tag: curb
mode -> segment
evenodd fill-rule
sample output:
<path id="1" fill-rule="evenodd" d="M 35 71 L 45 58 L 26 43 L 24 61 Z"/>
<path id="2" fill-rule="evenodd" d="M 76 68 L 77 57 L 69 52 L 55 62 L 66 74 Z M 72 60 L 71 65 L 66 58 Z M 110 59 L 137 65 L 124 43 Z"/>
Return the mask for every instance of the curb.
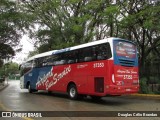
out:
<path id="1" fill-rule="evenodd" d="M 0 85 L 0 91 L 4 90 L 9 84 L 7 84 L 3 86 Z"/>
<path id="2" fill-rule="evenodd" d="M 160 99 L 160 95 L 152 94 L 131 94 L 130 96 L 145 97 L 153 99 L 156 98 Z"/>

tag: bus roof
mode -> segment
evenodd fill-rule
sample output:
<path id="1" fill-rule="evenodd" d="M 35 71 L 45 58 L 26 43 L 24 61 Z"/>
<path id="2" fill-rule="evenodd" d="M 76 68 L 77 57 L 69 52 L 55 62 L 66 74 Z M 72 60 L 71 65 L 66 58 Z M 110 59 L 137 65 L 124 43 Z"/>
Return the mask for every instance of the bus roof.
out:
<path id="1" fill-rule="evenodd" d="M 38 58 L 47 56 L 52 55 L 53 51 L 54 52 L 58 50 L 54 50 L 50 51 L 39 54 L 33 56 L 26 61 L 24 62 L 27 62 L 35 59 Z"/>
<path id="2" fill-rule="evenodd" d="M 94 41 L 87 43 L 75 46 L 63 49 L 58 50 L 53 52 L 52 54 L 62 53 L 68 51 L 74 50 L 82 48 L 91 46 L 100 44 L 104 43 L 114 40 L 122 39 L 120 38 L 111 37 L 109 38 L 108 38 L 100 40 Z"/>
<path id="3" fill-rule="evenodd" d="M 119 38 L 112 37 L 104 39 L 91 42 L 79 45 L 67 48 L 58 50 L 54 50 L 46 52 L 39 54 L 36 55 L 30 58 L 26 61 L 24 62 L 27 62 L 37 58 L 43 57 L 56 54 L 65 52 L 78 49 L 91 46 L 94 45 L 103 44 L 101 43 L 112 42 L 110 41 L 121 39 L 122 40 L 124 39 Z"/>

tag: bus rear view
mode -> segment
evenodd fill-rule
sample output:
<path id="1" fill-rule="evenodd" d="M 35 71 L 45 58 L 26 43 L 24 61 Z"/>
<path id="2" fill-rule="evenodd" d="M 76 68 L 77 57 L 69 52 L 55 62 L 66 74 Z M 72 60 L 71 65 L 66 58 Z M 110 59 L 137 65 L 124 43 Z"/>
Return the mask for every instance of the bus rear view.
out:
<path id="1" fill-rule="evenodd" d="M 110 93 L 110 94 L 117 95 L 126 94 L 137 93 L 139 89 L 138 64 L 138 62 L 137 49 L 135 44 L 131 42 L 126 40 L 117 39 L 112 41 L 113 43 L 113 68 L 111 68 L 112 72 L 112 78 L 111 76 L 113 87 L 111 84 Z"/>

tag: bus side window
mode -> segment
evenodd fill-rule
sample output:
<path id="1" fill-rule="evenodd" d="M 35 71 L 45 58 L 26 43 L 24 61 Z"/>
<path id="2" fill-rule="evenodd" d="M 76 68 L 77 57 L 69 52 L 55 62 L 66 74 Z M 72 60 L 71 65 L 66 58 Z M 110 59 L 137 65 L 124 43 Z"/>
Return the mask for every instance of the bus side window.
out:
<path id="1" fill-rule="evenodd" d="M 107 55 L 107 58 L 105 59 L 108 59 L 112 57 L 111 48 L 109 43 L 104 44 L 106 45 L 107 53 L 106 51 Z"/>
<path id="2" fill-rule="evenodd" d="M 35 67 L 39 67 L 39 58 L 38 58 L 36 59 L 35 60 Z"/>
<path id="3" fill-rule="evenodd" d="M 62 59 L 64 62 L 65 60 L 64 64 L 69 64 L 76 63 L 77 55 L 77 51 L 68 51 L 70 52 L 66 52 L 61 56 L 63 56 Z"/>
<path id="4" fill-rule="evenodd" d="M 32 62 L 34 61 L 29 61 L 25 63 L 21 66 L 21 74 L 20 72 L 21 76 L 22 76 L 30 70 L 32 69 Z"/>
<path id="5" fill-rule="evenodd" d="M 34 66 L 38 67 L 42 67 L 42 58 L 37 58 L 36 61 L 36 65 Z"/>
<path id="6" fill-rule="evenodd" d="M 69 57 L 68 62 L 72 63 L 76 63 L 78 58 L 78 51 L 76 50 L 74 51 L 72 51 L 69 56 L 68 59 Z M 70 61 L 69 62 L 69 60 L 70 60 Z"/>
<path id="7" fill-rule="evenodd" d="M 111 57 L 111 52 L 110 48 L 109 43 L 104 44 L 98 45 L 98 48 L 96 49 L 97 51 L 97 60 L 102 60 L 107 59 Z"/>
<path id="8" fill-rule="evenodd" d="M 33 60 L 32 63 L 32 67 L 36 67 L 36 60 Z"/>
<path id="9" fill-rule="evenodd" d="M 94 60 L 93 59 L 92 47 L 86 47 L 88 48 L 83 48 L 79 50 L 79 62 L 86 62 Z"/>

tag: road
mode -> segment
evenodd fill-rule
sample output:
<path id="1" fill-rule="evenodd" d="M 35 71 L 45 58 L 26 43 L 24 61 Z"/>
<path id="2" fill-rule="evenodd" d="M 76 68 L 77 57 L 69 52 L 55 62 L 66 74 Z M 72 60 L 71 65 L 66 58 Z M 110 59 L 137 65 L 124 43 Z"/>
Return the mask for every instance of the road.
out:
<path id="1" fill-rule="evenodd" d="M 27 90 L 21 90 L 19 86 L 19 81 L 9 81 L 9 86 L 0 92 L 0 111 L 59 111 L 61 115 L 62 114 L 66 111 L 84 111 L 88 112 L 86 111 L 96 111 L 100 113 L 100 111 L 119 111 L 123 113 L 122 111 L 135 111 L 133 112 L 142 111 L 160 111 L 160 99 L 154 99 L 144 98 L 132 96 L 125 96 L 109 97 L 105 97 L 98 101 L 94 101 L 90 98 L 88 97 L 82 100 L 76 100 L 76 101 L 68 99 L 67 95 L 61 94 L 49 94 L 45 91 L 41 91 L 36 93 L 30 93 L 29 94 Z M 117 120 L 125 119 L 130 120 L 149 120 L 151 119 L 156 120 L 160 120 L 160 117 L 127 117 L 103 117 L 91 115 L 90 117 L 80 117 L 72 116 L 74 117 L 62 115 L 64 116 L 60 117 L 51 117 L 33 118 L 3 118 L 3 120 L 11 120 L 19 120 L 17 119 L 24 120 L 51 120 L 55 119 L 62 120 L 84 120 L 85 118 L 88 120 L 104 120 L 108 119 Z"/>

